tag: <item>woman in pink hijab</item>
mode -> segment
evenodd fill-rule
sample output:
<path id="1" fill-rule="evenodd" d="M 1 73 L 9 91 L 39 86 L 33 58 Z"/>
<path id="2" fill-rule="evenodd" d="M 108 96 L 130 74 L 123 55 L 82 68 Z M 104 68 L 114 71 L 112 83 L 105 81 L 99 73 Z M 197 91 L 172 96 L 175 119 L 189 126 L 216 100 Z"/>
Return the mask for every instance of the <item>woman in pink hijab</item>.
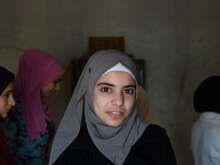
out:
<path id="1" fill-rule="evenodd" d="M 16 116 L 18 136 L 16 138 L 16 150 L 17 164 L 28 165 L 42 165 L 47 164 L 48 152 L 47 154 L 49 142 L 51 138 L 51 116 L 48 110 L 48 108 L 44 100 L 45 97 L 49 96 L 60 89 L 59 81 L 64 73 L 63 69 L 54 58 L 45 52 L 38 50 L 30 50 L 25 52 L 21 57 L 19 62 L 17 74 L 15 81 L 16 89 L 16 95 L 17 103 L 15 107 L 13 112 Z"/>

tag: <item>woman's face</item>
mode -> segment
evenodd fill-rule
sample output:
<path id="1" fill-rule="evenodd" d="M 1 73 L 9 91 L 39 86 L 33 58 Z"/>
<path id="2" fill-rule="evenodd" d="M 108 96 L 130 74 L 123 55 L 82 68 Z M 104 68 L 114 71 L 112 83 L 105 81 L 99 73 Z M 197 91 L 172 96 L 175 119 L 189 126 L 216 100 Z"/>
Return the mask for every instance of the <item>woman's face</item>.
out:
<path id="1" fill-rule="evenodd" d="M 124 120 L 128 117 L 132 110 L 135 103 L 136 97 L 136 85 L 135 81 L 131 76 L 129 73 L 120 71 L 113 71 L 101 76 L 99 80 L 97 80 L 94 90 L 93 94 L 94 98 L 93 102 L 94 110 L 97 116 L 107 125 L 112 127 L 116 127 L 121 125 Z"/>
<path id="2" fill-rule="evenodd" d="M 13 106 L 15 105 L 15 101 L 13 97 L 13 93 L 15 88 L 13 83 L 10 83 L 4 90 L 1 94 L 0 97 L 0 117 L 4 118 L 7 117 L 8 113 L 12 107 Z"/>
<path id="3" fill-rule="evenodd" d="M 54 93 L 60 90 L 60 80 L 62 79 L 60 79 L 53 81 L 49 82 L 46 86 L 43 87 L 42 92 L 42 96 L 46 97 L 49 96 Z"/>

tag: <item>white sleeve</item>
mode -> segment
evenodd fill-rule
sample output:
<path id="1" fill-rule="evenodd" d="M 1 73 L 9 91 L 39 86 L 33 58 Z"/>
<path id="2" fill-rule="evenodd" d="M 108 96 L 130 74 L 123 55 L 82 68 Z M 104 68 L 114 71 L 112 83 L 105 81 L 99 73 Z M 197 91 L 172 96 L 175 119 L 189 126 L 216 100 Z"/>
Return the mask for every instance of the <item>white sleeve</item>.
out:
<path id="1" fill-rule="evenodd" d="M 207 132 L 209 132 L 209 137 L 208 137 L 206 142 L 208 150 L 208 157 L 213 164 L 214 165 L 220 165 L 220 128 L 213 128 L 215 129 L 211 129 Z"/>

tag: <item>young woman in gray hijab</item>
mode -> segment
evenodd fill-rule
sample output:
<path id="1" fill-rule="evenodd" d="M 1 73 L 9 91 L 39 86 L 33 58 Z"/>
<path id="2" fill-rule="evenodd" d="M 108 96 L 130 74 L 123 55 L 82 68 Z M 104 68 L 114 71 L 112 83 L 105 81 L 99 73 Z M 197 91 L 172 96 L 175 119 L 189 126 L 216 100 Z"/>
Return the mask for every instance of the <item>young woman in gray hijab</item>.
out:
<path id="1" fill-rule="evenodd" d="M 137 106 L 139 78 L 139 73 L 133 61 L 124 53 L 114 50 L 107 50 L 105 51 L 100 51 L 91 56 L 85 67 L 79 79 L 72 97 L 55 136 L 50 157 L 50 165 L 64 165 L 81 164 L 85 165 L 89 164 L 102 165 L 137 165 L 176 165 L 175 157 L 167 135 L 164 129 L 158 126 L 142 122 L 137 115 L 138 106 Z"/>

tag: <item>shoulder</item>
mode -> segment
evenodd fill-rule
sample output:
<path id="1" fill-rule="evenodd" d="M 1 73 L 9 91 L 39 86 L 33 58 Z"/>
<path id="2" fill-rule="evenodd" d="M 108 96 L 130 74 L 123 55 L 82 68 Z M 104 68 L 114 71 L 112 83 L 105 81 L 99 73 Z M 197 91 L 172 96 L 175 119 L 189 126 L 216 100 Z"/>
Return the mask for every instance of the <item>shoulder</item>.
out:
<path id="1" fill-rule="evenodd" d="M 145 129 L 145 130 L 142 136 L 143 137 L 146 139 L 156 139 L 160 140 L 158 139 L 164 139 L 162 138 L 167 137 L 166 130 L 160 126 L 159 125 L 151 124 Z"/>
<path id="2" fill-rule="evenodd" d="M 169 154 L 174 155 L 170 140 L 167 134 L 165 129 L 160 126 L 152 124 L 150 124 L 146 129 L 142 136 L 141 137 L 136 143 L 135 146 L 140 149 L 143 150 L 149 150 L 150 148 L 150 152 L 154 152 L 151 150 L 153 150 L 156 152 L 165 153 L 165 155 Z"/>
<path id="3" fill-rule="evenodd" d="M 170 165 L 176 165 L 176 162 L 175 155 L 172 148 L 170 141 L 166 133 L 166 130 L 160 126 L 152 124 L 150 124 L 145 130 L 142 136 L 141 137 L 133 147 L 132 153 L 136 153 L 132 155 L 140 159 L 145 161 L 157 165 L 162 164 L 165 162 Z"/>
<path id="4" fill-rule="evenodd" d="M 196 138 L 195 137 L 200 139 L 207 143 L 212 144 L 210 143 L 218 144 L 218 143 L 220 144 L 219 140 L 220 136 L 220 120 L 216 120 L 212 119 L 213 120 L 209 120 L 205 119 L 207 120 L 197 120 L 193 126 L 192 131 L 192 137 Z"/>
<path id="5" fill-rule="evenodd" d="M 166 147 L 170 148 L 171 146 L 170 141 L 165 129 L 158 125 L 152 124 L 150 124 L 145 130 L 144 132 L 140 138 L 136 143 L 135 146 L 142 146 L 144 148 L 148 146 L 152 146 L 156 147 L 157 146 L 158 148 L 162 147 L 162 146 L 166 148 Z"/>

